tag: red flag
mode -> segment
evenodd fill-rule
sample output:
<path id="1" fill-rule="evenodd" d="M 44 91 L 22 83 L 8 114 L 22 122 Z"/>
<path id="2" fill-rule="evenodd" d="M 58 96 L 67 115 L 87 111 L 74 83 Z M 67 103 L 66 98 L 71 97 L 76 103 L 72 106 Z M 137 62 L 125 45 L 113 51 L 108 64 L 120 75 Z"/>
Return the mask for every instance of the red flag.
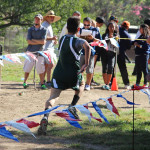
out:
<path id="1" fill-rule="evenodd" d="M 91 112 L 90 114 L 91 118 L 92 118 L 100 122 L 101 122 L 103 121 L 99 118 L 94 117 Z M 86 105 L 82 105 L 87 109 L 88 109 L 88 104 L 84 104 Z"/>
<path id="2" fill-rule="evenodd" d="M 81 121 L 83 120 L 71 118 L 67 112 L 59 111 L 57 111 L 55 112 L 57 116 L 61 117 L 67 120 L 74 121 Z"/>
<path id="3" fill-rule="evenodd" d="M 112 102 L 112 98 L 109 98 L 108 100 L 111 105 L 112 105 L 113 109 L 112 111 L 119 116 L 120 116 L 117 109 L 114 105 L 113 100 Z"/>
<path id="4" fill-rule="evenodd" d="M 137 86 L 136 84 L 134 85 L 133 86 L 132 90 L 136 90 L 147 89 L 149 87 Z"/>
<path id="5" fill-rule="evenodd" d="M 32 53 L 28 51 L 25 53 L 30 56 L 35 60 L 38 61 L 35 55 Z"/>
<path id="6" fill-rule="evenodd" d="M 51 64 L 51 57 L 50 52 L 47 51 L 43 51 L 46 56 L 48 56 L 49 61 Z"/>
<path id="7" fill-rule="evenodd" d="M 26 119 L 21 119 L 15 122 L 20 123 L 24 123 L 25 124 L 30 128 L 36 127 L 40 125 L 39 123 L 34 123 L 36 122 L 25 120 Z"/>

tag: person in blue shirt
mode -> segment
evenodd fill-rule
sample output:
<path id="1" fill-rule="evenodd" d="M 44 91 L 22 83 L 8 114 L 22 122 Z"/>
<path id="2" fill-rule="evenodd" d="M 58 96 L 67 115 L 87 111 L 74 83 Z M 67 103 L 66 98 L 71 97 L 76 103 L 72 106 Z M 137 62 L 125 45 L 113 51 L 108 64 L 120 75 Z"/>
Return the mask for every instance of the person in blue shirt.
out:
<path id="1" fill-rule="evenodd" d="M 128 79 L 128 74 L 126 64 L 126 53 L 125 53 L 127 49 L 130 49 L 132 44 L 131 40 L 128 40 L 132 38 L 131 37 L 128 32 L 129 26 L 130 26 L 130 22 L 126 21 L 124 21 L 119 28 L 119 32 L 120 38 L 128 38 L 127 40 L 123 39 L 120 39 L 119 44 L 120 45 L 119 50 L 119 54 L 117 58 L 117 61 L 118 65 L 122 78 L 123 82 L 125 86 L 125 88 L 129 89 L 130 88 L 129 84 L 130 86 L 129 77 Z"/>
<path id="2" fill-rule="evenodd" d="M 90 43 L 94 41 L 99 41 L 97 40 L 101 39 L 101 36 L 99 31 L 98 28 L 96 28 L 92 26 L 91 25 L 91 18 L 87 17 L 85 18 L 84 18 L 83 22 L 84 26 L 85 27 L 81 28 L 79 33 L 80 37 L 81 38 L 85 39 L 88 43 Z M 86 79 L 85 90 L 89 91 L 90 90 L 90 86 L 94 71 L 94 60 L 95 50 L 93 47 L 91 50 L 91 53 L 89 65 L 86 70 Z M 84 61 L 85 56 L 84 58 L 85 53 L 84 55 L 84 50 L 83 48 L 82 53 L 80 60 L 80 66 L 82 66 L 83 65 L 85 60 Z M 86 31 L 90 30 L 91 32 L 90 34 L 86 36 L 82 36 L 82 32 L 86 30 Z"/>
<path id="3" fill-rule="evenodd" d="M 149 36 L 150 35 L 149 26 L 145 24 L 142 24 L 140 27 L 140 32 L 141 34 L 139 38 L 137 38 L 142 40 L 135 40 L 134 42 L 134 46 L 136 46 L 135 51 L 135 64 L 137 67 L 137 72 L 136 85 L 138 86 L 140 83 L 142 75 L 142 71 L 144 75 L 144 85 L 142 86 L 146 87 L 147 86 L 147 82 L 148 82 L 146 77 L 148 73 L 148 61 L 149 57 L 150 45 L 144 40 L 141 39 L 147 39 Z"/>

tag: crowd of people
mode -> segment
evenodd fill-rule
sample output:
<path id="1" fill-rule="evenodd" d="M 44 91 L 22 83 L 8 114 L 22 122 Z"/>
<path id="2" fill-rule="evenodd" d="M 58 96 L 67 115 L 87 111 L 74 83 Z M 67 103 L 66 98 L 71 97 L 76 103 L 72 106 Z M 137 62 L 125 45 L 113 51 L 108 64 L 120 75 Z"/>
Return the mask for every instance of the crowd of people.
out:
<path id="1" fill-rule="evenodd" d="M 97 61 L 101 60 L 102 66 L 102 74 L 105 85 L 101 86 L 103 90 L 108 90 L 111 88 L 112 80 L 115 75 L 115 67 L 117 63 L 121 73 L 122 79 L 126 89 L 130 89 L 130 83 L 126 63 L 126 50 L 130 49 L 133 44 L 135 47 L 135 65 L 137 77 L 136 80 L 136 85 L 139 86 L 141 81 L 142 73 L 144 74 L 144 87 L 148 86 L 147 76 L 148 72 L 148 62 L 150 46 L 150 19 L 146 19 L 142 25 L 141 25 L 135 41 L 131 41 L 131 38 L 128 32 L 130 25 L 130 21 L 123 21 L 119 27 L 117 18 L 114 16 L 110 16 L 106 29 L 105 33 L 101 36 L 100 29 L 105 23 L 104 18 L 100 16 L 96 17 L 95 21 L 88 17 L 83 19 L 83 24 L 80 22 L 81 16 L 80 12 L 75 11 L 72 16 L 68 18 L 67 22 L 64 26 L 60 35 L 59 39 L 53 35 L 53 30 L 51 24 L 61 19 L 61 17 L 55 15 L 54 11 L 49 11 L 44 17 L 40 14 L 37 14 L 34 18 L 34 27 L 29 28 L 28 32 L 27 39 L 28 44 L 27 51 L 33 52 L 38 60 L 37 63 L 31 56 L 30 59 L 31 61 L 26 60 L 24 65 L 24 69 L 25 75 L 23 86 L 24 88 L 28 88 L 27 80 L 30 72 L 35 65 L 40 78 L 41 89 L 47 89 L 47 85 L 51 87 L 51 91 L 50 98 L 46 102 L 45 106 L 45 110 L 49 109 L 49 108 L 54 106 L 55 101 L 59 98 L 60 93 L 65 89 L 72 88 L 75 92 L 72 102 L 68 109 L 74 116 L 77 120 L 79 118 L 76 112 L 76 109 L 72 106 L 76 105 L 84 89 L 85 90 L 90 91 L 92 85 L 100 85 L 92 79 L 94 75 L 94 71 Z M 47 112 L 42 119 L 38 132 L 39 135 L 44 134 L 45 136 L 48 123 L 48 118 L 49 114 Z M 54 46 L 59 40 L 59 57 L 51 79 L 52 68 L 54 67 Z M 50 62 L 37 52 L 38 51 L 47 51 L 50 53 L 52 62 Z M 101 40 L 105 40 L 107 44 L 107 49 L 101 46 L 91 46 L 91 42 L 100 42 Z M 112 43 L 110 39 L 114 39 L 118 41 L 120 47 L 117 47 Z M 83 75 L 84 70 L 86 73 L 86 78 L 84 82 Z M 44 80 L 47 74 L 47 82 Z"/>

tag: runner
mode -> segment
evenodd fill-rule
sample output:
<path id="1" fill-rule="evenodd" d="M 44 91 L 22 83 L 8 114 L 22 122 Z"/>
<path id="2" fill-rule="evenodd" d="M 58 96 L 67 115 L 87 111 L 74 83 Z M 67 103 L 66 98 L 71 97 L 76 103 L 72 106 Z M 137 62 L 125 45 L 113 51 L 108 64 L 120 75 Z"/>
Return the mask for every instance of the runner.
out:
<path id="1" fill-rule="evenodd" d="M 46 102 L 45 105 L 45 109 L 46 111 L 49 107 L 53 107 L 56 100 L 58 100 L 59 96 L 62 91 L 66 89 L 71 88 L 75 90 L 75 94 L 73 98 L 72 102 L 69 108 L 70 112 L 76 117 L 74 118 L 78 118 L 78 116 L 74 107 L 70 107 L 76 105 L 84 89 L 84 84 L 81 72 L 85 70 L 89 63 L 90 53 L 90 47 L 88 43 L 84 40 L 77 37 L 74 35 L 78 32 L 80 21 L 81 20 L 77 17 L 71 17 L 67 20 L 67 24 L 68 34 L 62 37 L 59 44 L 59 49 L 60 53 L 58 62 L 54 70 L 52 80 L 52 85 L 50 97 Z M 48 122 L 48 118 L 49 114 L 45 114 L 41 121 L 40 126 L 38 130 L 38 134 L 41 135 L 46 135 L 46 133 Z M 80 57 L 81 49 L 84 48 L 85 50 L 85 63 L 80 70 Z"/>

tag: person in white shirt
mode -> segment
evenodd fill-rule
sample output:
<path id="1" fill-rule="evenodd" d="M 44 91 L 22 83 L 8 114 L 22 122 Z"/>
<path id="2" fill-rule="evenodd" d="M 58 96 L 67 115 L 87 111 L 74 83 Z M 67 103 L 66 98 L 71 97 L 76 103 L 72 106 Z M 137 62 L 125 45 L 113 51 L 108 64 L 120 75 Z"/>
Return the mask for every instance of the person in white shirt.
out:
<path id="1" fill-rule="evenodd" d="M 59 39 L 60 40 L 62 36 L 66 35 L 68 32 L 67 27 L 67 23 L 66 23 L 63 28 L 60 34 Z M 81 21 L 81 13 L 79 11 L 75 11 L 72 16 L 78 16 Z M 84 27 L 83 26 L 83 23 L 80 22 L 80 28 Z"/>
<path id="2" fill-rule="evenodd" d="M 61 19 L 61 17 L 59 16 L 55 16 L 54 11 L 50 10 L 51 11 L 48 11 L 46 15 L 44 17 L 42 25 L 43 26 L 47 29 L 47 35 L 46 42 L 44 46 L 44 51 L 50 52 L 49 53 L 51 58 L 51 62 L 48 61 L 50 60 L 45 59 L 45 76 L 47 72 L 47 83 L 45 83 L 49 86 L 51 86 L 50 77 L 51 79 L 51 71 L 54 65 L 54 59 L 56 59 L 56 54 L 54 52 L 54 44 L 57 44 L 57 37 L 53 35 L 53 31 L 52 28 L 51 23 L 53 23 Z"/>

